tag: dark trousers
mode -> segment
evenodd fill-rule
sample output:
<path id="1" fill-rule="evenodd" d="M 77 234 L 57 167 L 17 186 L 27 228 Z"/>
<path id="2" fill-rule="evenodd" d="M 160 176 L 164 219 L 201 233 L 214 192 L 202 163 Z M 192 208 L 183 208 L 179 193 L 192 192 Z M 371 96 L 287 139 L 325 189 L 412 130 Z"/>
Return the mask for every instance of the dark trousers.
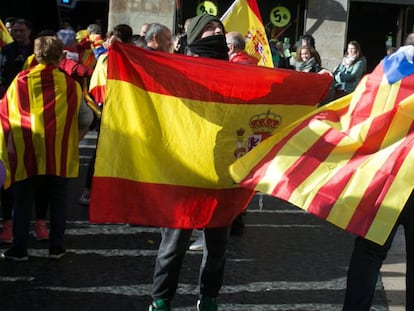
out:
<path id="1" fill-rule="evenodd" d="M 68 179 L 63 177 L 46 175 L 47 176 L 36 176 L 17 182 L 13 186 L 13 195 L 12 199 L 13 203 L 13 245 L 17 247 L 27 248 L 27 242 L 28 242 L 32 208 L 35 201 L 36 196 L 42 197 L 44 201 L 48 203 L 50 208 L 50 228 L 49 239 L 51 248 L 62 248 L 64 241 L 64 235 L 67 213 L 67 205 Z"/>
<path id="2" fill-rule="evenodd" d="M 406 310 L 414 310 L 414 219 L 414 195 L 412 193 L 398 219 L 396 224 L 386 242 L 381 246 L 375 243 L 360 237 L 356 238 L 353 252 L 348 270 L 347 281 L 347 286 L 343 311 L 369 311 L 371 306 L 381 266 L 391 246 L 397 230 L 400 224 L 404 227 L 406 246 L 406 262 L 407 266 L 406 275 Z"/>
<path id="3" fill-rule="evenodd" d="M 1 201 L 3 220 L 11 220 L 12 218 L 12 212 L 13 208 L 12 201 L 12 187 L 5 189 L 2 186 L 1 191 Z M 41 220 L 46 220 L 47 216 L 48 208 L 48 202 L 44 200 L 45 198 L 39 193 L 40 194 L 36 194 L 36 201 L 35 205 L 36 215 L 36 219 Z"/>
<path id="4" fill-rule="evenodd" d="M 192 230 L 188 230 L 165 228 L 161 228 L 162 239 L 159 248 L 154 271 L 153 282 L 152 296 L 154 300 L 161 298 L 171 301 L 176 293 L 181 268 L 184 256 L 189 246 Z M 229 238 L 229 227 L 213 228 L 204 229 L 204 238 L 203 257 L 200 269 L 199 279 L 200 289 L 200 296 L 213 298 L 217 297 L 223 282 L 225 261 L 225 254 L 227 245 Z"/>

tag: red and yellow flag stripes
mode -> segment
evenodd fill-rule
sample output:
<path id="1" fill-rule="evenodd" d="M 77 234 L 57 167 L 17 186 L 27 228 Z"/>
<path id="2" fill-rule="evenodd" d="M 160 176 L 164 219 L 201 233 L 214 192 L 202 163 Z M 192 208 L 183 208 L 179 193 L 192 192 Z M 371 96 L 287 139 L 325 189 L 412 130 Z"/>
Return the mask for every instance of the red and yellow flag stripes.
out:
<path id="1" fill-rule="evenodd" d="M 258 59 L 258 65 L 274 68 L 270 47 L 265 29 L 262 22 L 258 5 L 256 0 L 235 0 L 228 10 L 224 14 L 221 19 L 227 32 L 233 31 L 240 32 L 245 37 L 246 45 L 246 52 L 254 57 Z"/>
<path id="2" fill-rule="evenodd" d="M 81 89 L 79 85 L 67 75 L 59 71 L 55 66 L 39 64 L 19 74 L 10 86 L 1 102 L 0 109 L 3 143 L 0 156 L 6 165 L 7 175 L 5 186 L 8 187 L 11 183 L 22 180 L 31 176 L 47 174 L 70 177 L 78 177 L 78 124 L 77 115 L 79 108 Z M 45 87 L 51 85 L 55 88 Z"/>
<path id="3" fill-rule="evenodd" d="M 244 187 L 261 191 L 286 200 L 342 228 L 380 244 L 384 243 L 414 186 L 413 152 L 414 126 L 414 75 L 409 76 L 392 85 L 386 81 L 381 63 L 374 71 L 361 82 L 355 92 L 315 111 L 262 143 L 244 157 L 235 162 L 230 168 L 232 177 Z"/>
<path id="4" fill-rule="evenodd" d="M 0 52 L 2 47 L 14 41 L 11 35 L 1 20 L 0 21 Z"/>
<path id="5" fill-rule="evenodd" d="M 98 59 L 94 70 L 89 83 L 89 92 L 93 97 L 94 102 L 98 104 L 98 103 L 102 104 L 105 100 L 106 87 L 107 79 L 107 60 L 108 54 L 106 53 L 101 55 Z"/>
<path id="6" fill-rule="evenodd" d="M 239 188 L 230 177 L 228 167 L 234 160 L 272 131 L 276 131 L 300 116 L 311 111 L 327 92 L 331 79 L 325 76 L 236 64 L 223 61 L 148 51 L 133 46 L 117 43 L 109 50 L 106 96 L 102 117 L 93 184 L 90 211 L 90 220 L 95 223 L 114 222 L 186 228 L 197 228 L 229 225 L 232 221 L 246 206 L 254 191 Z"/>

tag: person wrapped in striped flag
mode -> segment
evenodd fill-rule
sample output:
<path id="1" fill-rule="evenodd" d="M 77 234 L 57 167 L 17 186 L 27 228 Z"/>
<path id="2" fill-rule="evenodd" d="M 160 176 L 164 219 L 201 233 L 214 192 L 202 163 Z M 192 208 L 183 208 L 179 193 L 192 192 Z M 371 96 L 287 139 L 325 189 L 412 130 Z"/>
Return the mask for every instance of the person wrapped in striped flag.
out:
<path id="1" fill-rule="evenodd" d="M 0 158 L 6 165 L 6 180 L 4 186 L 8 189 L 12 184 L 13 209 L 14 213 L 13 222 L 14 234 L 12 247 L 2 254 L 2 258 L 17 261 L 28 261 L 27 247 L 32 206 L 36 195 L 43 196 L 50 206 L 50 215 L 49 258 L 58 259 L 65 255 L 64 242 L 65 225 L 67 210 L 67 195 L 69 178 L 77 178 L 79 170 L 79 141 L 86 133 L 93 117 L 92 112 L 83 101 L 81 86 L 67 74 L 60 71 L 58 67 L 63 51 L 63 43 L 56 36 L 44 36 L 36 39 L 34 45 L 34 54 L 39 64 L 19 73 L 8 89 L 0 104 L 1 138 Z"/>

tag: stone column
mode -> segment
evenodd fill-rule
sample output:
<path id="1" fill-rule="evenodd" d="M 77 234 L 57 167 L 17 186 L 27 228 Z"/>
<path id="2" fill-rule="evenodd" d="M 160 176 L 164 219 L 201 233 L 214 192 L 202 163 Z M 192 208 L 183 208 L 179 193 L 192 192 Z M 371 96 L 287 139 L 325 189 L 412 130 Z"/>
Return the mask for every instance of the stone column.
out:
<path id="1" fill-rule="evenodd" d="M 316 42 L 316 47 L 322 59 L 322 66 L 332 71 L 339 63 L 343 57 L 347 34 L 347 25 L 349 10 L 350 0 L 308 0 L 308 10 L 305 19 L 305 33 L 313 35 Z"/>
<path id="2" fill-rule="evenodd" d="M 139 34 L 141 26 L 145 23 L 158 22 L 167 26 L 173 31 L 174 27 L 175 1 L 173 0 L 110 0 L 109 3 L 108 26 L 108 31 L 118 24 L 128 24 L 133 28 L 134 34 Z"/>

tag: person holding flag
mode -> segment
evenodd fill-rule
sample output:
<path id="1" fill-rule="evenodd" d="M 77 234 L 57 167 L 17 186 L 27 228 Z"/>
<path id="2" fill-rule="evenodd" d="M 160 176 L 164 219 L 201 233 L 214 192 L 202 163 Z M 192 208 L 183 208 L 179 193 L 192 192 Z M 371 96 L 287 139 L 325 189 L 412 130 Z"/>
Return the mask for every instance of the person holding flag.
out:
<path id="1" fill-rule="evenodd" d="M 149 308 L 150 311 L 171 311 L 171 303 L 177 288 L 180 269 L 192 235 L 192 229 L 161 228 L 162 239 L 159 247 L 154 270 L 152 294 L 153 301 Z M 213 311 L 218 310 L 216 298 L 222 285 L 224 275 L 225 253 L 229 237 L 230 227 L 219 227 L 215 228 L 205 228 L 203 236 L 203 257 L 199 274 L 200 292 L 197 307 L 197 311 Z M 226 45 L 225 32 L 222 22 L 215 16 L 204 14 L 192 18 L 188 27 L 187 37 L 188 47 L 188 55 L 199 57 L 213 58 L 228 61 L 228 49 Z"/>
<path id="2" fill-rule="evenodd" d="M 384 261 L 390 249 L 397 230 L 400 225 L 404 227 L 406 246 L 406 310 L 414 310 L 414 193 L 413 191 L 404 206 L 397 220 L 384 244 L 380 245 L 360 236 L 355 239 L 354 248 L 351 258 L 347 276 L 347 285 L 344 302 L 343 311 L 370 310 L 375 291 L 377 281 L 383 261 Z M 397 79 L 403 78 L 401 72 L 405 74 L 414 74 L 414 65 L 412 61 L 414 54 L 414 32 L 407 36 L 405 43 L 405 47 L 396 52 L 396 55 L 388 56 L 384 61 L 385 72 L 392 76 L 393 71 L 397 69 L 398 75 Z M 402 70 L 401 62 L 397 61 L 407 58 L 412 60 L 405 63 L 404 70 Z M 402 49 L 406 50 L 403 53 Z"/>
<path id="3" fill-rule="evenodd" d="M 413 166 L 414 144 L 413 136 L 414 74 L 414 35 L 410 34 L 406 41 L 406 45 L 384 58 L 370 74 L 363 77 L 353 93 L 336 100 L 293 122 L 279 132 L 271 136 L 230 165 L 230 173 L 234 181 L 244 188 L 263 192 L 287 201 L 357 236 L 349 266 L 343 311 L 370 310 L 381 266 L 388 253 L 399 225 L 405 226 L 407 270 L 406 275 L 406 310 L 414 310 L 414 192 L 414 171 Z"/>

